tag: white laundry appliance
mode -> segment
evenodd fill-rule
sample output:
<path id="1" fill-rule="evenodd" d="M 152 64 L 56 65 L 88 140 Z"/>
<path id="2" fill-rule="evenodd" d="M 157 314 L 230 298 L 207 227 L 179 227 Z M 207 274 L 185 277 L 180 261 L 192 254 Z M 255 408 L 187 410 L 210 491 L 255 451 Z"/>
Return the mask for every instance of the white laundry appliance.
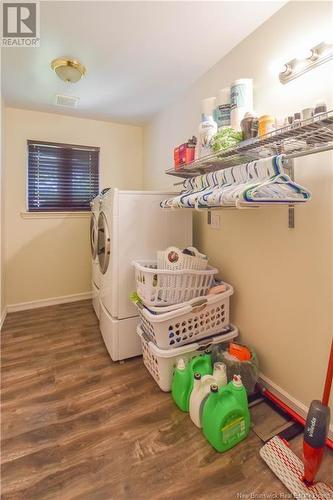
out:
<path id="1" fill-rule="evenodd" d="M 136 308 L 129 299 L 130 294 L 136 289 L 132 260 L 153 260 L 157 258 L 156 252 L 172 245 L 182 248 L 192 245 L 192 211 L 165 210 L 160 208 L 160 201 L 170 197 L 170 193 L 164 192 L 120 191 L 116 189 L 110 189 L 102 198 L 98 224 L 98 238 L 97 251 L 101 274 L 100 291 L 100 328 L 107 350 L 114 361 L 136 356 L 141 354 L 141 344 L 136 332 L 138 317 Z"/>
<path id="2" fill-rule="evenodd" d="M 99 298 L 100 276 L 99 264 L 98 259 L 97 252 L 98 230 L 98 220 L 100 208 L 100 194 L 93 199 L 91 203 L 90 235 L 90 247 L 91 251 L 92 271 L 92 301 L 93 307 L 98 318 L 99 318 Z"/>
<path id="3" fill-rule="evenodd" d="M 99 267 L 99 262 L 97 253 L 98 235 L 98 217 L 99 217 L 101 201 L 103 196 L 108 190 L 107 188 L 94 198 L 91 203 L 90 236 L 91 259 L 92 261 L 92 303 L 96 314 L 99 319 L 100 306 L 99 303 L 99 291 L 100 287 L 101 273 Z"/>

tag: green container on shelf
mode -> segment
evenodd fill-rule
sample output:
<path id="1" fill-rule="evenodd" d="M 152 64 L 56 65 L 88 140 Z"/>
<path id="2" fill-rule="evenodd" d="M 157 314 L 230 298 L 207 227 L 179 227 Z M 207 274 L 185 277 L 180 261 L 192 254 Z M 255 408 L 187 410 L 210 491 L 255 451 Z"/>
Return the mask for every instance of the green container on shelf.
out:
<path id="1" fill-rule="evenodd" d="M 216 385 L 211 385 L 211 392 L 204 405 L 202 418 L 203 430 L 204 435 L 211 445 L 219 452 L 225 452 L 247 437 L 250 429 L 250 416 L 247 399 L 247 394 L 239 375 L 235 375 L 231 382 L 219 389 Z"/>
<path id="2" fill-rule="evenodd" d="M 189 412 L 189 400 L 193 387 L 194 372 L 198 372 L 202 376 L 213 373 L 213 369 L 211 357 L 211 354 L 205 354 L 196 356 L 186 363 L 183 358 L 179 359 L 173 375 L 171 392 L 173 400 L 180 409 L 185 412 Z"/>

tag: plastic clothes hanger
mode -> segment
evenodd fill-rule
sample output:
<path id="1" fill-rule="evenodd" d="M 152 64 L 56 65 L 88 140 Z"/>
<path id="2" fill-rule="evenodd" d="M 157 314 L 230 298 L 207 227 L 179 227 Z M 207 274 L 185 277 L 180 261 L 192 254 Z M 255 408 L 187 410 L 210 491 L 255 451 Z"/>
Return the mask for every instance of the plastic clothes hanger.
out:
<path id="1" fill-rule="evenodd" d="M 218 172 L 220 181 L 217 186 L 210 195 L 205 200 L 199 199 L 199 204 L 211 207 L 232 206 L 235 206 L 234 195 L 239 189 L 243 190 L 246 183 L 254 178 L 258 181 L 258 173 L 255 167 L 255 162 L 251 162 L 250 164 L 244 164 L 226 169 Z"/>
<path id="2" fill-rule="evenodd" d="M 164 200 L 160 202 L 160 207 L 163 208 L 172 208 L 172 204 L 174 201 L 176 197 L 173 198 Z M 185 179 L 183 182 L 183 188 L 184 188 L 181 192 L 181 193 L 189 190 L 191 185 L 191 182 L 190 184 L 191 179 Z"/>
<path id="3" fill-rule="evenodd" d="M 190 178 L 192 179 L 186 179 L 183 184 L 184 188 L 179 195 L 169 200 L 167 200 L 167 207 L 172 208 L 183 208 L 183 206 L 181 203 L 181 197 L 192 193 L 194 189 L 194 184 L 195 178 Z"/>
<path id="4" fill-rule="evenodd" d="M 301 202 L 308 201 L 311 197 L 311 193 L 302 186 L 294 181 L 286 174 L 282 172 L 282 168 L 284 156 L 283 154 L 273 158 L 273 165 L 276 173 L 277 174 L 255 185 L 249 186 L 240 194 L 241 201 L 256 202 L 282 203 L 295 202 Z"/>
<path id="5" fill-rule="evenodd" d="M 187 199 L 182 198 L 182 204 L 192 208 L 196 207 L 196 204 L 199 196 L 202 196 L 207 193 L 211 192 L 213 188 L 216 184 L 216 172 L 211 172 L 201 176 L 196 177 L 196 190 L 186 198 Z"/>
<path id="6" fill-rule="evenodd" d="M 193 190 L 189 193 L 180 196 L 180 205 L 186 208 L 194 208 L 196 199 L 200 192 L 201 192 L 207 188 L 207 180 L 205 175 L 200 175 L 202 176 L 198 176 L 193 179 Z"/>
<path id="7" fill-rule="evenodd" d="M 285 203 L 292 202 L 301 202 L 308 201 L 311 197 L 311 193 L 301 186 L 290 180 L 288 176 L 284 174 L 281 174 L 274 179 L 270 179 L 263 183 L 250 187 L 243 192 L 241 197 L 244 201 L 253 202 Z"/>
<path id="8" fill-rule="evenodd" d="M 206 194 L 205 197 L 199 197 L 197 201 L 196 208 L 205 207 L 220 207 L 221 205 L 219 200 L 222 190 L 228 186 L 232 186 L 235 182 L 235 178 L 233 172 L 233 167 L 226 169 L 217 172 L 217 182 L 216 186 L 212 189 L 211 193 Z"/>
<path id="9" fill-rule="evenodd" d="M 283 170 L 284 155 L 279 155 L 274 157 L 266 158 L 203 175 L 190 179 L 186 179 L 183 184 L 184 188 L 179 195 L 171 199 L 161 202 L 162 208 L 217 208 L 225 206 L 240 206 L 239 202 L 258 203 L 262 202 L 271 203 L 305 202 L 311 198 L 311 193 L 291 179 Z"/>

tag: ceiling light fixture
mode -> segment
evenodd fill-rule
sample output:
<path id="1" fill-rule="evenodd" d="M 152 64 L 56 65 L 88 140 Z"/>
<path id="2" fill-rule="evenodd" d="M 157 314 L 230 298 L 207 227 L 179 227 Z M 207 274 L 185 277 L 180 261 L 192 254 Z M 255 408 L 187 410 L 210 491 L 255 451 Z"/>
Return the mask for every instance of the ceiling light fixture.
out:
<path id="1" fill-rule="evenodd" d="M 292 60 L 285 64 L 283 69 L 279 74 L 279 78 L 281 83 L 285 84 L 317 66 L 326 62 L 333 59 L 333 43 L 322 42 L 311 49 L 309 53 L 309 57 L 302 59 L 296 58 Z"/>
<path id="2" fill-rule="evenodd" d="M 51 69 L 55 71 L 55 72 L 59 78 L 67 83 L 75 83 L 79 81 L 86 73 L 86 68 L 79 61 L 72 59 L 62 57 L 64 58 L 60 58 L 54 59 L 51 63 Z"/>

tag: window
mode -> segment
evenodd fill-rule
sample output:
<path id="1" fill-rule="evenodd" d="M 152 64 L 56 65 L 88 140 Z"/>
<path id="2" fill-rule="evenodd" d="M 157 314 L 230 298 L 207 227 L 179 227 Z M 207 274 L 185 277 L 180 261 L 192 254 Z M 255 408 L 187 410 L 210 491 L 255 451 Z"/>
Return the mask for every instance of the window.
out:
<path id="1" fill-rule="evenodd" d="M 45 211 L 90 211 L 90 201 L 99 193 L 99 148 L 74 145 L 40 142 L 28 140 L 28 210 L 32 212 Z"/>

